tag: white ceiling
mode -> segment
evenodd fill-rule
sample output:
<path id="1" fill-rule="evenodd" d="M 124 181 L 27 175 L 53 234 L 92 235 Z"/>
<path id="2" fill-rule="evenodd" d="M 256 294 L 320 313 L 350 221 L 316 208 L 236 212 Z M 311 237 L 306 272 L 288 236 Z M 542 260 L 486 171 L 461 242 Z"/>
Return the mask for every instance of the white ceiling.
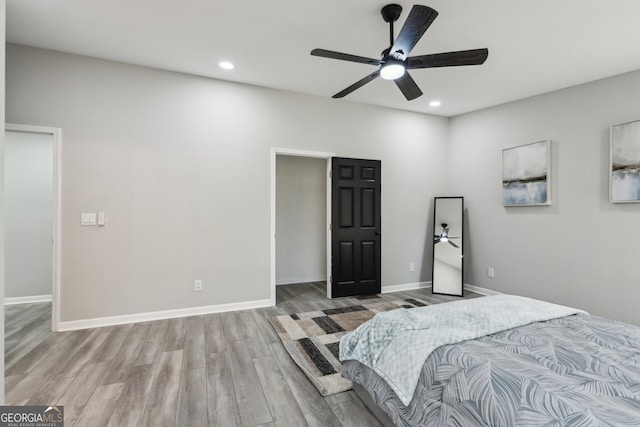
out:
<path id="1" fill-rule="evenodd" d="M 375 70 L 373 66 L 309 56 L 314 47 L 376 58 L 389 44 L 388 24 L 381 19 L 380 10 L 388 1 L 354 0 L 41 0 L 7 0 L 7 42 L 15 43 L 290 91 L 329 97 Z M 446 116 L 451 116 L 626 72 L 640 69 L 640 0 L 419 0 L 440 12 L 438 17 L 411 53 L 415 55 L 488 47 L 490 56 L 484 65 L 410 71 L 425 95 L 413 101 L 406 101 L 393 82 L 378 79 L 336 102 L 358 102 Z M 400 0 L 404 10 L 396 26 L 396 35 L 414 2 Z M 217 67 L 220 60 L 231 60 L 237 68 L 229 72 Z M 428 106 L 433 99 L 441 100 L 442 106 L 436 109 Z"/>

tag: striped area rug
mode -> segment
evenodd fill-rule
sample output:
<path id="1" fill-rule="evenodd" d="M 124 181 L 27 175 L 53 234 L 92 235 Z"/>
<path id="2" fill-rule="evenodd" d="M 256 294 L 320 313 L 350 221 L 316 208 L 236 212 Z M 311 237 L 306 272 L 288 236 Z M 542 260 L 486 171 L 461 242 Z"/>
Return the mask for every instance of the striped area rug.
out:
<path id="1" fill-rule="evenodd" d="M 339 342 L 342 336 L 355 329 L 361 324 L 374 317 L 376 313 L 401 308 L 410 308 L 429 305 L 426 301 L 415 299 L 384 301 L 376 298 L 359 305 L 286 315 L 273 316 L 268 319 L 280 338 L 285 348 L 296 363 L 307 376 L 323 396 L 330 395 L 351 389 L 351 381 L 342 377 L 341 372 L 342 366 L 338 358 L 339 350 Z"/>

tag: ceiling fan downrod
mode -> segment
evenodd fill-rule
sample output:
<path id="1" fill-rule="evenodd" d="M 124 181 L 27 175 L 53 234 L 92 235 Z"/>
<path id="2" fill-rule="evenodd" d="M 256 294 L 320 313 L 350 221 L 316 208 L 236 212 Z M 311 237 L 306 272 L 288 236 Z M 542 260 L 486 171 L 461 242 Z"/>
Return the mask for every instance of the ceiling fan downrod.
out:
<path id="1" fill-rule="evenodd" d="M 397 21 L 402 11 L 402 7 L 397 4 L 388 4 L 381 9 L 381 13 L 384 21 L 390 23 L 390 37 L 389 52 L 394 43 L 394 22 Z"/>

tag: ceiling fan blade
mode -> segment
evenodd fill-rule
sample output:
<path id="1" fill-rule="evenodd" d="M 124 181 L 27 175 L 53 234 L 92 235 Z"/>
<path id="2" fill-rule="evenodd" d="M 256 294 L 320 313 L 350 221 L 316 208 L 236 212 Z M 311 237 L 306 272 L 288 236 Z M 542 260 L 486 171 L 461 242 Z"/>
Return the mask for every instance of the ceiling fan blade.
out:
<path id="1" fill-rule="evenodd" d="M 335 95 L 331 98 L 341 98 L 349 94 L 359 88 L 370 82 L 379 76 L 379 70 L 376 71 L 355 83 Z"/>
<path id="2" fill-rule="evenodd" d="M 396 84 L 403 94 L 408 101 L 412 100 L 422 95 L 423 93 L 409 74 L 406 71 L 403 76 L 395 80 L 394 80 Z"/>
<path id="3" fill-rule="evenodd" d="M 474 65 L 479 65 L 484 63 L 488 56 L 488 49 L 485 48 L 481 49 L 477 49 L 433 54 L 411 57 L 407 58 L 406 64 L 408 69 L 430 68 L 439 67 Z"/>
<path id="4" fill-rule="evenodd" d="M 438 12 L 429 7 L 421 5 L 414 5 L 411 10 L 403 26 L 390 51 L 392 54 L 402 50 L 403 59 L 405 59 L 435 19 L 438 15 Z"/>
<path id="5" fill-rule="evenodd" d="M 362 63 L 377 66 L 383 64 L 383 61 L 381 60 L 359 56 L 338 52 L 322 49 L 314 49 L 310 52 L 312 56 L 316 56 L 328 58 L 353 62 Z"/>
<path id="6" fill-rule="evenodd" d="M 449 243 L 456 248 L 459 248 L 459 246 L 449 240 Z"/>

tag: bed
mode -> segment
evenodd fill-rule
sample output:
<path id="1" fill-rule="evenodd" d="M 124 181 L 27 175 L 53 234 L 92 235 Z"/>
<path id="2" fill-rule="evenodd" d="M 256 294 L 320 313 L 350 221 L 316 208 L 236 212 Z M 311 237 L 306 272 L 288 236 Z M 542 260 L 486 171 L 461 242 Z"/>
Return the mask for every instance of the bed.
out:
<path id="1" fill-rule="evenodd" d="M 590 315 L 582 311 L 526 298 L 502 295 L 435 305 L 429 307 L 381 313 L 341 339 L 340 356 L 343 361 L 343 376 L 352 380 L 355 391 L 386 426 L 640 426 L 640 328 L 626 324 Z"/>

